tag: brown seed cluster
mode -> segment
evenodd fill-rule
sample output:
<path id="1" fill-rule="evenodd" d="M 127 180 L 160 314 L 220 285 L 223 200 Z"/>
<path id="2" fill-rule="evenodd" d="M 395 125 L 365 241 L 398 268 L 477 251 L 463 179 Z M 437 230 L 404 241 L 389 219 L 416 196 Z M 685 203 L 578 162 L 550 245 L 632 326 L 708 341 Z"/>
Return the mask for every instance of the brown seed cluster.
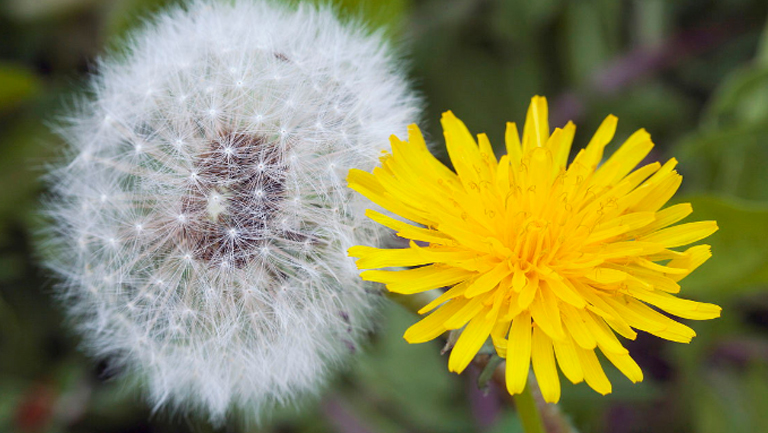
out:
<path id="1" fill-rule="evenodd" d="M 196 172 L 192 174 L 186 194 L 182 200 L 182 214 L 187 221 L 181 235 L 183 244 L 189 246 L 197 258 L 213 265 L 241 267 L 258 254 L 270 235 L 269 226 L 285 197 L 285 165 L 283 159 L 283 152 L 276 143 L 271 142 L 263 136 L 239 132 L 227 132 L 209 143 L 208 149 L 197 157 L 195 163 Z"/>

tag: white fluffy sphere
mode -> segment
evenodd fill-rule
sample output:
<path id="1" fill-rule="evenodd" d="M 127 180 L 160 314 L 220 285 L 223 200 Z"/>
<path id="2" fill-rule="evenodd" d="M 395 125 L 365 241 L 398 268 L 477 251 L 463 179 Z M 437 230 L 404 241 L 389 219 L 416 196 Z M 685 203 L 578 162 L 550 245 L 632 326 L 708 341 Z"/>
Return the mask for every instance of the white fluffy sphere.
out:
<path id="1" fill-rule="evenodd" d="M 417 120 L 417 100 L 410 92 L 397 63 L 381 39 L 352 24 L 341 24 L 327 8 L 305 7 L 291 10 L 261 1 L 199 1 L 161 13 L 128 40 L 127 48 L 102 60 L 90 86 L 91 94 L 59 129 L 68 144 L 65 161 L 49 175 L 52 193 L 45 206 L 53 224 L 47 235 L 48 263 L 65 281 L 57 288 L 92 354 L 109 357 L 143 378 L 153 404 L 205 411 L 217 422 L 235 406 L 252 413 L 318 390 L 328 371 L 353 350 L 368 329 L 378 294 L 362 282 L 346 250 L 355 244 L 375 245 L 379 230 L 364 217 L 365 199 L 346 188 L 345 175 L 352 166 L 369 172 L 388 145 L 389 134 L 404 135 L 406 124 Z"/>

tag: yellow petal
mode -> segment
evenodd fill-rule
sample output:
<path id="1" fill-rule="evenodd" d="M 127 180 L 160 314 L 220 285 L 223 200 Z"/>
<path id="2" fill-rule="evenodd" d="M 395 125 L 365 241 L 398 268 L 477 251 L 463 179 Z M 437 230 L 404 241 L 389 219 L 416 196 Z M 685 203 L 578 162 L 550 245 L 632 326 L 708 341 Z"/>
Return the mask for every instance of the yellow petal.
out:
<path id="1" fill-rule="evenodd" d="M 509 332 L 511 321 L 509 320 L 500 319 L 496 321 L 496 323 L 491 331 L 491 335 L 493 343 L 498 355 L 503 358 L 506 358 L 506 352 L 508 345 L 507 335 Z"/>
<path id="2" fill-rule="evenodd" d="M 699 222 L 688 223 L 675 226 L 660 230 L 654 233 L 638 238 L 638 241 L 658 243 L 666 248 L 672 248 L 689 244 L 705 238 L 719 229 L 715 221 L 697 221 Z"/>
<path id="3" fill-rule="evenodd" d="M 478 277 L 467 289 L 465 293 L 466 297 L 470 298 L 489 291 L 493 289 L 511 272 L 505 260 L 497 265 L 490 271 Z"/>
<path id="4" fill-rule="evenodd" d="M 576 287 L 580 294 L 585 297 L 589 303 L 587 307 L 590 311 L 601 317 L 613 330 L 627 339 L 634 340 L 637 335 L 630 326 L 622 317 L 604 298 L 611 296 L 606 294 L 599 294 L 592 288 L 587 285 L 578 282 L 574 282 L 574 287 Z"/>
<path id="5" fill-rule="evenodd" d="M 632 211 L 658 211 L 676 193 L 682 182 L 682 176 L 673 171 L 661 179 L 657 182 L 649 182 L 649 189 L 645 190 L 642 199 L 638 200 L 631 208 Z"/>
<path id="6" fill-rule="evenodd" d="M 522 148 L 518 131 L 515 123 L 508 122 L 506 126 L 505 139 L 507 154 L 510 158 L 510 162 L 516 167 L 519 166 L 522 156 Z"/>
<path id="7" fill-rule="evenodd" d="M 523 137 L 522 141 L 523 147 L 523 154 L 525 155 L 531 150 L 536 147 L 544 147 L 549 137 L 548 109 L 547 105 L 546 98 L 538 96 L 534 96 L 531 101 L 527 114 L 526 120 L 523 131 Z"/>
<path id="8" fill-rule="evenodd" d="M 525 159 L 529 164 L 528 170 L 530 181 L 529 189 L 534 192 L 536 197 L 540 199 L 541 203 L 545 203 L 544 200 L 548 199 L 549 194 L 552 184 L 552 180 L 557 173 L 554 169 L 553 155 L 549 149 L 545 147 L 538 147 L 530 151 Z"/>
<path id="9" fill-rule="evenodd" d="M 563 321 L 570 335 L 580 347 L 590 350 L 594 349 L 597 343 L 594 336 L 584 322 L 582 318 L 582 314 L 576 309 L 570 306 L 562 306 L 563 314 Z"/>
<path id="10" fill-rule="evenodd" d="M 687 269 L 671 267 L 662 265 L 651 261 L 644 258 L 636 258 L 635 262 L 643 268 L 648 269 L 646 270 L 657 272 L 664 276 L 670 275 L 675 276 L 689 273 L 688 272 Z"/>
<path id="11" fill-rule="evenodd" d="M 449 300 L 454 299 L 462 295 L 468 286 L 470 282 L 470 280 L 464 281 L 452 287 L 419 310 L 417 314 L 424 314 L 436 308 L 445 302 Z"/>
<path id="12" fill-rule="evenodd" d="M 595 227 L 594 231 L 590 234 L 585 243 L 589 244 L 601 242 L 621 235 L 631 231 L 636 230 L 655 221 L 655 214 L 652 212 L 635 212 L 616 218 Z"/>
<path id="13" fill-rule="evenodd" d="M 585 274 L 585 277 L 596 283 L 609 285 L 621 282 L 627 279 L 627 273 L 619 270 L 607 267 L 596 267 Z"/>
<path id="14" fill-rule="evenodd" d="M 407 165 L 417 173 L 429 176 L 431 180 L 438 184 L 455 184 L 457 187 L 460 183 L 456 174 L 447 167 L 430 153 L 422 134 L 418 127 L 412 124 L 408 126 L 408 143 L 403 143 L 393 136 L 390 139 L 393 149 L 393 153 L 394 159 Z M 401 155 L 396 154 L 397 150 Z"/>
<path id="15" fill-rule="evenodd" d="M 556 273 L 552 273 L 546 278 L 547 286 L 558 298 L 572 305 L 577 308 L 583 308 L 587 305 L 585 299 L 577 293 L 568 279 L 563 278 Z"/>
<path id="16" fill-rule="evenodd" d="M 679 298 L 664 292 L 631 287 L 628 291 L 629 294 L 642 301 L 655 306 L 662 310 L 679 317 L 694 320 L 707 320 L 720 317 L 721 307 L 713 304 L 697 302 Z"/>
<path id="17" fill-rule="evenodd" d="M 408 239 L 413 240 L 434 243 L 444 245 L 449 245 L 455 242 L 453 239 L 439 231 L 414 226 L 405 222 L 402 222 L 371 209 L 367 209 L 365 215 L 380 224 L 397 231 L 397 235 Z"/>
<path id="18" fill-rule="evenodd" d="M 351 169 L 347 177 L 348 185 L 350 188 L 360 193 L 375 203 L 392 212 L 405 218 L 418 223 L 429 225 L 431 221 L 415 210 L 409 207 L 404 205 L 398 200 L 392 197 L 372 174 L 356 169 Z"/>
<path id="19" fill-rule="evenodd" d="M 693 209 L 690 203 L 680 203 L 661 210 L 655 213 L 655 221 L 631 233 L 635 237 L 651 233 L 671 225 L 683 219 L 692 213 Z"/>
<path id="20" fill-rule="evenodd" d="M 641 168 L 629 175 L 636 181 L 641 181 L 647 175 L 649 170 L 654 171 L 653 175 L 629 193 L 618 199 L 617 206 L 622 209 L 626 209 L 629 211 L 655 211 L 659 208 L 653 209 L 646 205 L 658 201 L 658 198 L 665 196 L 670 191 L 674 194 L 676 179 L 680 177 L 673 170 L 677 163 L 676 159 L 672 158 L 663 165 L 659 167 L 658 162 Z M 665 194 L 659 195 L 657 191 L 663 191 Z M 650 194 L 652 197 L 645 201 Z"/>
<path id="21" fill-rule="evenodd" d="M 627 265 L 620 268 L 631 276 L 624 283 L 629 287 L 640 287 L 651 288 L 651 287 L 671 293 L 678 293 L 680 290 L 680 285 L 675 282 L 675 279 L 669 277 L 655 270 L 649 269 L 645 266 L 641 266 Z"/>
<path id="22" fill-rule="evenodd" d="M 594 351 L 585 349 L 575 346 L 574 348 L 576 352 L 584 374 L 584 378 L 587 384 L 598 393 L 605 395 L 612 391 L 612 387 L 602 368 Z"/>
<path id="23" fill-rule="evenodd" d="M 597 185 L 608 185 L 613 184 L 625 176 L 638 164 L 646 157 L 653 147 L 650 136 L 645 130 L 642 129 L 637 131 L 627 139 L 617 151 L 597 170 L 593 179 L 593 183 Z"/>
<path id="24" fill-rule="evenodd" d="M 382 249 L 364 246 L 354 246 L 347 251 L 350 257 L 359 257 L 356 263 L 359 269 L 371 269 L 387 267 L 406 266 L 415 266 L 428 264 L 434 261 L 430 258 L 423 255 L 416 248 L 394 249 Z"/>
<path id="25" fill-rule="evenodd" d="M 559 378 L 555 363 L 553 352 L 552 341 L 538 326 L 533 329 L 531 356 L 534 371 L 543 396 L 545 401 L 549 403 L 558 403 L 561 391 Z"/>
<path id="26" fill-rule="evenodd" d="M 452 163 L 461 181 L 465 186 L 471 183 L 477 184 L 480 180 L 478 173 L 482 168 L 483 162 L 477 145 L 473 137 L 464 124 L 450 111 L 443 113 L 441 121 L 443 127 L 447 150 Z"/>
<path id="27" fill-rule="evenodd" d="M 386 194 L 396 200 L 404 206 L 420 215 L 424 215 L 429 214 L 431 210 L 436 209 L 447 210 L 445 207 L 445 200 L 440 200 L 441 196 L 446 196 L 443 191 L 432 192 L 431 194 L 422 194 L 423 189 L 417 190 L 408 187 L 408 183 L 404 182 L 383 168 L 378 167 L 373 170 L 373 174 L 381 186 L 386 190 Z M 433 200 L 437 194 L 437 200 Z"/>
<path id="28" fill-rule="evenodd" d="M 594 336 L 598 345 L 606 351 L 610 351 L 614 353 L 629 353 L 618 340 L 615 335 L 601 318 L 595 317 L 592 313 L 585 310 L 580 310 L 581 316 L 582 319 L 590 333 Z"/>
<path id="29" fill-rule="evenodd" d="M 593 249 L 585 248 L 585 250 L 594 253 L 604 260 L 609 260 L 632 256 L 648 255 L 657 253 L 664 250 L 663 246 L 657 243 L 651 242 L 629 241 L 623 242 L 613 242 Z"/>
<path id="30" fill-rule="evenodd" d="M 494 176 L 497 169 L 497 160 L 491 144 L 486 134 L 478 134 L 478 144 L 481 157 L 490 170 L 485 171 L 485 178 L 491 182 L 495 182 Z"/>
<path id="31" fill-rule="evenodd" d="M 692 329 L 661 314 L 631 297 L 624 297 L 624 301 L 618 301 L 611 298 L 605 298 L 622 316 L 631 326 L 668 340 L 677 342 L 688 343 L 696 334 Z"/>
<path id="32" fill-rule="evenodd" d="M 363 280 L 384 283 L 390 292 L 403 294 L 411 294 L 418 293 L 433 289 L 452 285 L 474 276 L 474 273 L 461 269 L 443 266 L 444 265 L 430 265 L 413 269 L 398 271 L 391 271 L 371 270 L 365 271 L 360 274 Z"/>
<path id="33" fill-rule="evenodd" d="M 512 281 L 512 287 L 514 291 L 519 293 L 527 284 L 528 280 L 524 272 L 520 269 L 518 265 L 515 265 Z"/>
<path id="34" fill-rule="evenodd" d="M 567 338 L 562 341 L 553 341 L 554 348 L 557 362 L 564 375 L 574 384 L 582 382 L 584 378 L 584 374 L 577 354 L 574 347 L 574 343 L 571 338 Z"/>
<path id="35" fill-rule="evenodd" d="M 461 310 L 457 311 L 452 317 L 445 321 L 445 325 L 447 329 L 458 329 L 464 326 L 472 319 L 479 314 L 486 308 L 483 303 L 489 295 L 485 294 L 471 298 L 464 306 Z"/>
<path id="36" fill-rule="evenodd" d="M 422 343 L 437 338 L 448 329 L 443 325 L 446 321 L 469 302 L 466 300 L 460 299 L 450 301 L 429 315 L 407 329 L 404 335 L 405 340 L 409 343 Z"/>
<path id="37" fill-rule="evenodd" d="M 674 258 L 666 265 L 671 268 L 681 268 L 686 270 L 685 274 L 674 275 L 670 277 L 676 281 L 680 281 L 682 279 L 705 262 L 712 256 L 711 251 L 711 246 L 703 244 L 692 247 L 685 251 L 682 257 Z"/>
<path id="38" fill-rule="evenodd" d="M 529 372 L 531 352 L 531 345 L 532 333 L 530 313 L 526 311 L 518 315 L 512 322 L 509 334 L 509 344 L 506 355 L 506 371 L 505 375 L 507 388 L 510 394 L 518 394 L 522 392 L 525 386 Z"/>
<path id="39" fill-rule="evenodd" d="M 565 336 L 562 326 L 560 311 L 555 296 L 544 290 L 540 290 L 537 294 L 530 306 L 530 310 L 535 323 L 551 338 L 555 340 L 562 340 Z"/>
<path id="40" fill-rule="evenodd" d="M 578 164 L 583 166 L 590 171 L 594 170 L 602 159 L 604 147 L 613 139 L 618 120 L 614 115 L 609 115 L 602 123 L 583 152 L 580 152 L 574 160 L 572 164 Z"/>
<path id="41" fill-rule="evenodd" d="M 559 169 L 565 169 L 571 148 L 576 129 L 575 125 L 570 121 L 561 129 L 557 128 L 550 138 L 547 145 L 551 150 L 553 154 L 555 167 Z"/>
<path id="42" fill-rule="evenodd" d="M 526 284 L 523 289 L 522 289 L 518 298 L 518 304 L 521 309 L 527 309 L 531 304 L 538 293 L 539 285 L 538 275 L 534 274 L 531 278 L 528 279 Z"/>
<path id="43" fill-rule="evenodd" d="M 495 318 L 487 319 L 483 313 L 471 320 L 467 326 L 462 332 L 451 352 L 448 365 L 449 371 L 461 373 L 474 358 L 479 350 L 488 338 L 495 322 Z"/>
<path id="44" fill-rule="evenodd" d="M 603 353 L 609 361 L 615 365 L 624 375 L 634 383 L 639 382 L 643 380 L 643 374 L 640 368 L 628 353 L 616 353 L 612 351 L 606 351 L 601 348 Z"/>

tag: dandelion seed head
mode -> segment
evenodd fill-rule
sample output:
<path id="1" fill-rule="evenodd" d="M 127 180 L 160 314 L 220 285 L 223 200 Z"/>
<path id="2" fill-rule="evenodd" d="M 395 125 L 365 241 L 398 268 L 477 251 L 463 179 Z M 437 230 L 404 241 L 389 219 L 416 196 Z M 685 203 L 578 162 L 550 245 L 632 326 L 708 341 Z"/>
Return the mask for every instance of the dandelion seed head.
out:
<path id="1" fill-rule="evenodd" d="M 161 13 L 143 28 L 133 33 L 124 52 L 104 57 L 91 84 L 91 95 L 59 128 L 68 145 L 64 160 L 49 176 L 52 193 L 45 206 L 53 224 L 46 234 L 47 264 L 63 278 L 58 292 L 94 356 L 106 356 L 141 378 L 154 405 L 206 412 L 217 423 L 236 406 L 253 415 L 276 404 L 288 404 L 301 395 L 317 393 L 328 372 L 338 366 L 371 327 L 370 317 L 377 301 L 344 252 L 349 243 L 377 243 L 380 229 L 363 217 L 365 203 L 327 172 L 359 167 L 372 170 L 382 151 L 389 149 L 387 138 L 415 120 L 417 100 L 406 86 L 399 64 L 379 35 L 372 35 L 354 23 L 340 23 L 326 7 L 302 6 L 293 10 L 267 2 L 199 0 Z"/>

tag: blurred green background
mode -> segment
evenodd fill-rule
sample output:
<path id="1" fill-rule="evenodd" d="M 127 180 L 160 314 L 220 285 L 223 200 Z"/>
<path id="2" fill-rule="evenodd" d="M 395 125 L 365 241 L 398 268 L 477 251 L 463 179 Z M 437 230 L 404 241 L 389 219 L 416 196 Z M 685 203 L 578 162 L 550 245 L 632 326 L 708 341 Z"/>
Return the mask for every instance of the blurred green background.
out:
<path id="1" fill-rule="evenodd" d="M 764 0 L 530 0 L 396 0 L 384 1 L 338 0 L 344 14 L 361 15 L 373 26 L 387 26 L 388 37 L 410 58 L 410 76 L 427 103 L 422 125 L 440 148 L 439 115 L 451 108 L 475 132 L 485 131 L 500 150 L 505 120 L 522 121 L 531 95 L 547 95 L 554 127 L 572 119 L 578 126 L 577 143 L 583 145 L 607 113 L 620 117 L 616 144 L 640 127 L 648 128 L 657 144 L 654 159 L 679 158 L 684 188 L 675 200 L 693 202 L 695 219 L 717 219 L 722 229 L 710 238 L 715 257 L 684 282 L 683 295 L 723 305 L 722 319 L 691 324 L 699 334 L 690 345 L 677 345 L 643 335 L 627 345 L 647 375 L 643 384 L 633 385 L 608 366 L 615 393 L 603 398 L 582 385 L 564 385 L 561 407 L 581 432 L 768 432 L 768 122 L 768 3 Z M 108 360 L 89 360 L 77 351 L 78 338 L 67 331 L 49 293 L 54 282 L 35 262 L 30 233 L 40 223 L 36 211 L 44 165 L 62 144 L 47 127 L 58 116 L 65 115 L 73 94 L 81 91 L 97 56 L 166 0 L 1 0 L 0 5 L 0 432 L 206 432 L 215 430 L 195 418 L 151 412 L 138 394 L 106 368 Z M 286 410 L 261 426 L 228 425 L 221 432 L 520 432 L 518 418 L 494 387 L 478 392 L 476 370 L 460 376 L 449 374 L 437 343 L 409 346 L 400 337 L 415 317 L 397 305 L 388 305 L 383 326 L 366 351 L 321 397 L 297 410 Z"/>

